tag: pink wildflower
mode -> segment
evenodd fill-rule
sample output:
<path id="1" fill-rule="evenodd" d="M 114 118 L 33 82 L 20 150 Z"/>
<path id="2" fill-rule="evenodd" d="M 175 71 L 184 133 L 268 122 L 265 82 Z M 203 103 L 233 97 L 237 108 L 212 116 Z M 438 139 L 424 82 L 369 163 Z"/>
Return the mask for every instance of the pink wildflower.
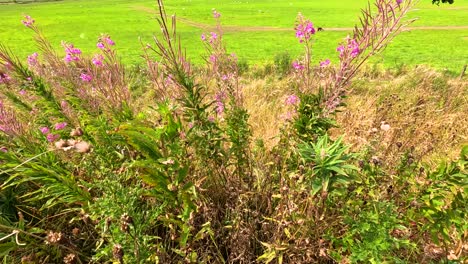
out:
<path id="1" fill-rule="evenodd" d="M 2 146 L 1 148 L 0 146 L 0 151 L 6 153 L 8 152 L 8 149 L 6 147 Z"/>
<path id="2" fill-rule="evenodd" d="M 96 46 L 100 49 L 104 49 L 105 47 L 103 43 L 102 42 L 98 42 Z"/>
<path id="3" fill-rule="evenodd" d="M 27 27 L 31 27 L 34 24 L 35 20 L 33 19 L 28 15 L 24 16 L 25 20 L 20 21 Z"/>
<path id="4" fill-rule="evenodd" d="M 20 96 L 21 95 L 25 95 L 26 94 L 26 90 L 22 89 L 19 91 Z"/>
<path id="5" fill-rule="evenodd" d="M 305 68 L 304 65 L 303 65 L 299 62 L 298 61 L 294 61 L 292 64 L 293 68 L 297 71 L 300 71 L 304 69 Z"/>
<path id="6" fill-rule="evenodd" d="M 217 59 L 215 55 L 210 55 L 210 56 L 209 60 L 213 63 L 215 63 Z"/>
<path id="7" fill-rule="evenodd" d="M 299 97 L 293 94 L 294 95 L 290 95 L 286 98 L 285 102 L 285 105 L 297 105 L 300 101 Z"/>
<path id="8" fill-rule="evenodd" d="M 8 74 L 4 73 L 1 73 L 0 71 L 0 84 L 5 83 L 5 84 L 9 82 L 11 79 L 11 78 Z"/>
<path id="9" fill-rule="evenodd" d="M 81 73 L 80 77 L 82 80 L 82 81 L 86 82 L 90 82 L 92 80 L 92 76 L 88 74 L 84 73 Z"/>
<path id="10" fill-rule="evenodd" d="M 66 122 L 63 122 L 55 124 L 55 127 L 54 125 L 55 130 L 60 130 L 64 129 L 67 125 L 67 124 Z"/>
<path id="11" fill-rule="evenodd" d="M 32 54 L 27 57 L 27 59 L 28 65 L 32 67 L 33 66 L 37 65 L 38 61 L 37 62 L 38 52 L 37 54 L 36 52 Z"/>
<path id="12" fill-rule="evenodd" d="M 211 36 L 210 41 L 210 43 L 212 43 L 217 40 L 218 36 L 215 32 L 210 32 Z"/>
<path id="13" fill-rule="evenodd" d="M 40 130 L 42 134 L 46 134 L 50 132 L 48 131 L 50 131 L 48 127 L 42 127 L 38 130 Z"/>
<path id="14" fill-rule="evenodd" d="M 64 47 L 66 55 L 64 59 L 65 61 L 66 62 L 79 61 L 79 55 L 82 53 L 80 49 L 76 48 L 75 48 L 73 44 L 68 44 L 64 42 L 62 42 L 62 46 Z"/>
<path id="15" fill-rule="evenodd" d="M 396 3 L 399 5 L 404 1 L 402 0 L 396 0 Z"/>
<path id="16" fill-rule="evenodd" d="M 103 59 L 104 59 L 102 55 L 98 54 L 96 54 L 92 59 L 92 63 L 97 66 L 103 66 Z"/>
<path id="17" fill-rule="evenodd" d="M 48 133 L 46 137 L 48 142 L 53 142 L 59 139 L 60 137 L 60 135 L 56 134 L 54 134 L 50 133 L 49 135 Z"/>
<path id="18" fill-rule="evenodd" d="M 206 41 L 206 36 L 207 35 L 203 34 L 201 36 L 202 41 Z"/>
<path id="19" fill-rule="evenodd" d="M 215 10 L 213 10 L 213 16 L 215 19 L 220 18 L 221 14 Z"/>
<path id="20" fill-rule="evenodd" d="M 320 67 L 322 67 L 323 68 L 328 66 L 329 64 L 330 66 L 330 61 L 331 60 L 327 59 L 324 61 L 320 62 Z"/>
<path id="21" fill-rule="evenodd" d="M 108 36 L 106 36 L 103 40 L 109 45 L 114 46 L 115 44 L 115 42 Z"/>
<path id="22" fill-rule="evenodd" d="M 316 32 L 315 28 L 313 27 L 313 23 L 309 20 L 304 20 L 304 19 L 301 14 L 299 14 L 297 19 L 298 21 L 295 28 L 296 32 L 296 38 L 298 38 L 300 43 L 301 43 L 305 40 L 306 41 L 310 39 L 312 35 Z"/>

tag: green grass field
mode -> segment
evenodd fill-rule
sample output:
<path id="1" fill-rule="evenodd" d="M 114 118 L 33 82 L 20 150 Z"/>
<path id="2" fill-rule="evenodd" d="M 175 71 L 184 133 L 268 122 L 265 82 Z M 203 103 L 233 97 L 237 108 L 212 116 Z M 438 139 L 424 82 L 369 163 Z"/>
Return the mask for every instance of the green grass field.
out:
<path id="1" fill-rule="evenodd" d="M 219 0 L 215 3 L 204 0 L 172 0 L 165 3 L 168 12 L 184 19 L 178 26 L 182 40 L 192 61 L 201 63 L 204 52 L 200 37 L 204 27 L 207 32 L 214 24 L 211 14 L 213 8 L 222 13 L 222 22 L 226 27 L 225 38 L 228 49 L 250 64 L 259 64 L 272 61 L 275 54 L 285 51 L 289 52 L 294 56 L 298 56 L 302 48 L 295 38 L 293 28 L 296 15 L 300 11 L 317 25 L 326 29 L 317 35 L 314 56 L 315 61 L 331 58 L 337 60 L 336 47 L 338 42 L 351 32 L 345 29 L 351 27 L 356 23 L 359 10 L 366 5 L 367 0 L 290 1 L 268 0 L 246 1 Z M 6 44 L 22 58 L 35 51 L 31 32 L 20 23 L 23 14 L 31 14 L 53 44 L 60 48 L 60 41 L 65 40 L 90 53 L 94 51 L 97 37 L 101 33 L 109 33 L 117 43 L 119 53 L 125 63 L 140 63 L 141 46 L 138 38 L 145 42 L 151 42 L 151 35 L 159 32 L 155 19 L 156 2 L 147 0 L 126 1 L 120 0 L 79 0 L 22 4 L 0 4 L 0 42 Z M 373 62 L 382 62 L 388 67 L 422 64 L 426 64 L 439 69 L 445 69 L 458 73 L 468 61 L 468 0 L 458 0 L 452 5 L 432 5 L 430 0 L 425 0 L 420 2 L 410 16 L 420 18 L 412 26 L 412 30 L 405 32 L 398 36 L 387 50 L 374 58 Z M 343 28 L 342 31 L 327 30 L 327 28 Z M 452 27 L 438 29 L 426 27 Z"/>

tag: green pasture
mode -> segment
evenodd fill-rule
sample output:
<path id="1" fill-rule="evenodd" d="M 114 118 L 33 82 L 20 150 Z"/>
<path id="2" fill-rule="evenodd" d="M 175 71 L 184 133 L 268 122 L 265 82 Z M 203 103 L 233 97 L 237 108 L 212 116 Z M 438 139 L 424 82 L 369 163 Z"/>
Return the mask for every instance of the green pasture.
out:
<path id="1" fill-rule="evenodd" d="M 298 56 L 303 49 L 294 36 L 293 26 L 297 13 L 301 12 L 312 20 L 316 26 L 322 27 L 326 30 L 317 34 L 314 55 L 315 61 L 330 58 L 337 61 L 336 46 L 350 31 L 329 31 L 327 28 L 348 28 L 357 23 L 359 10 L 366 5 L 367 0 L 331 0 L 323 1 L 311 0 L 307 1 L 251 0 L 244 1 L 222 0 L 213 1 L 203 0 L 167 0 L 165 3 L 168 14 L 175 14 L 185 20 L 178 22 L 178 30 L 189 57 L 195 62 L 201 62 L 204 52 L 200 37 L 202 32 L 211 30 L 215 23 L 211 14 L 213 8 L 222 13 L 222 25 L 226 26 L 225 39 L 229 51 L 237 54 L 240 59 L 252 64 L 259 64 L 272 61 L 275 54 L 285 51 L 289 52 L 294 56 Z M 151 43 L 153 34 L 159 34 L 160 31 L 155 20 L 156 10 L 156 1 L 142 0 L 125 1 L 121 0 L 82 0 L 68 1 L 59 1 L 22 4 L 0 4 L 0 42 L 6 44 L 21 57 L 25 57 L 36 50 L 32 37 L 32 32 L 23 26 L 20 21 L 23 14 L 29 14 L 34 18 L 50 41 L 60 49 L 60 42 L 64 40 L 73 43 L 87 53 L 97 52 L 95 45 L 98 36 L 102 33 L 109 33 L 116 42 L 119 54 L 126 63 L 141 63 L 141 45 L 139 39 L 144 43 Z M 458 0 L 452 5 L 432 5 L 430 0 L 422 0 L 409 16 L 420 18 L 412 25 L 415 29 L 403 33 L 395 39 L 391 46 L 381 54 L 374 58 L 374 62 L 381 62 L 390 67 L 406 64 L 411 65 L 426 64 L 436 68 L 459 72 L 468 61 L 468 0 Z M 417 29 L 417 27 L 443 27 L 453 28 L 435 29 Z"/>

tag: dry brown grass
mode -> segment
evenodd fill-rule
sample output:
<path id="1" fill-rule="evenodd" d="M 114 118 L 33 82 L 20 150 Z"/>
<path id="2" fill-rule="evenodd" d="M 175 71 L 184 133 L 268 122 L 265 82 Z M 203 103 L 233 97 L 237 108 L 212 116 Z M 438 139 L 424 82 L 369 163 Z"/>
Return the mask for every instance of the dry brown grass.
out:
<path id="1" fill-rule="evenodd" d="M 346 100 L 347 106 L 336 118 L 340 127 L 331 130 L 334 137 L 345 133 L 345 140 L 353 146 L 353 150 L 361 150 L 365 148 L 370 148 L 372 152 L 385 158 L 387 166 L 395 165 L 401 157 L 403 152 L 411 152 L 415 159 L 434 165 L 441 159 L 451 159 L 457 157 L 462 145 L 468 144 L 468 89 L 467 80 L 458 78 L 445 76 L 441 73 L 424 67 L 418 67 L 401 75 L 396 75 L 387 71 L 366 69 L 354 82 L 353 89 Z M 253 130 L 254 138 L 262 139 L 267 147 L 271 147 L 276 144 L 280 130 L 285 121 L 282 116 L 286 111 L 283 101 L 285 97 L 294 92 L 288 84 L 288 79 L 279 80 L 273 77 L 267 77 L 263 79 L 244 80 L 244 91 L 245 105 L 251 115 L 250 122 Z M 391 126 L 389 130 L 384 132 L 381 128 L 381 121 Z"/>

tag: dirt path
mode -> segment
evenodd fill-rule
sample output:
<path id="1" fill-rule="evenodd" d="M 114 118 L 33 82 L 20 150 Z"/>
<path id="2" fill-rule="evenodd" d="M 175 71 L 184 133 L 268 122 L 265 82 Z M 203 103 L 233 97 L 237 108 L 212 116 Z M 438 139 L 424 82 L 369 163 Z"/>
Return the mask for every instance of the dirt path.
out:
<path id="1" fill-rule="evenodd" d="M 223 25 L 223 32 L 245 32 L 274 31 L 291 31 L 292 28 L 273 27 L 263 26 L 233 26 Z M 420 30 L 468 30 L 468 26 L 418 26 L 414 27 L 406 27 L 403 31 Z M 187 18 L 181 17 L 177 17 L 177 21 L 190 26 L 201 29 L 204 31 L 215 31 L 216 27 L 213 25 L 206 24 L 194 21 Z M 323 29 L 327 31 L 351 31 L 355 28 L 349 27 L 324 27 Z M 156 13 L 153 9 L 141 6 L 133 6 L 134 10 L 143 11 L 149 13 Z"/>

